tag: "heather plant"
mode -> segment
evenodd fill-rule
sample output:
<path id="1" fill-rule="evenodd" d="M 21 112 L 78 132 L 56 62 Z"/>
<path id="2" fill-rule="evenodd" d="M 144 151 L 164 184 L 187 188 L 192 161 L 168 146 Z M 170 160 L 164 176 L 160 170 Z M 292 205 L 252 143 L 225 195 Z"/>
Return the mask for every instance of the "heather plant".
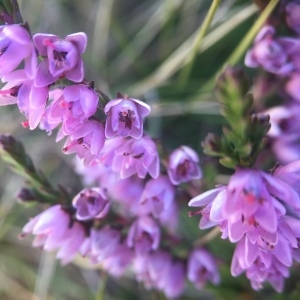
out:
<path id="1" fill-rule="evenodd" d="M 87 67 L 85 54 L 88 50 L 90 37 L 88 33 L 39 33 L 39 26 L 31 27 L 30 15 L 24 23 L 18 1 L 5 0 L 0 3 L 0 76 L 3 84 L 0 93 L 0 105 L 15 107 L 20 113 L 13 125 L 23 131 L 18 139 L 1 129 L 0 152 L 3 159 L 26 182 L 17 184 L 19 205 L 15 212 L 4 214 L 8 203 L 14 203 L 11 190 L 8 202 L 1 204 L 4 228 L 0 235 L 4 242 L 2 257 L 12 261 L 1 266 L 4 299 L 54 299 L 58 298 L 87 299 L 193 299 L 203 297 L 215 299 L 239 299 L 245 295 L 251 299 L 262 299 L 266 297 L 298 297 L 297 283 L 299 262 L 300 215 L 298 106 L 299 57 L 299 2 L 282 0 L 259 1 L 242 7 L 235 1 L 224 2 L 213 0 L 209 8 L 198 8 L 203 13 L 203 22 L 187 49 L 175 55 L 167 73 L 168 60 L 151 76 L 140 81 L 128 70 L 131 63 L 118 52 L 112 66 L 113 73 L 104 79 L 106 58 L 102 67 L 95 61 Z M 244 7 L 244 19 L 255 13 L 244 36 L 224 61 L 216 62 L 211 58 L 218 49 L 217 41 L 225 41 L 241 19 L 225 22 L 221 14 L 230 15 Z M 44 169 L 46 159 L 37 160 L 35 150 L 46 151 L 49 144 L 49 155 L 59 156 L 51 170 L 59 169 L 55 177 Z M 39 271 L 31 267 L 28 256 L 17 267 L 18 255 L 14 250 L 27 244 L 27 252 L 40 257 Z M 174 1 L 170 7 L 169 22 L 173 14 L 197 8 L 182 1 Z M 201 79 L 210 78 L 200 84 L 198 66 L 207 60 L 211 65 L 212 75 L 201 74 Z M 191 116 L 185 120 L 175 117 L 186 112 L 195 104 L 197 125 L 191 124 Z M 7 270 L 14 265 L 28 275 L 16 281 Z M 91 57 L 102 54 L 96 39 L 105 40 L 105 35 L 99 37 L 94 34 L 94 47 Z M 150 47 L 144 54 L 151 55 L 156 44 L 145 39 L 140 49 Z M 168 94 L 177 99 L 182 111 L 178 114 L 175 103 L 162 101 Z M 7 234 L 17 216 L 21 216 L 20 227 Z M 59 260 L 58 272 L 70 271 L 56 279 L 54 273 L 55 260 Z M 112 12 L 113 5 L 102 0 L 100 8 Z M 34 288 L 23 288 L 25 280 L 34 282 Z M 7 115 L 17 114 L 15 110 L 3 107 Z M 68 279 L 79 271 L 83 279 Z M 157 131 L 160 122 L 165 122 L 166 130 Z M 215 49 L 202 56 L 199 52 L 211 47 Z M 68 280 L 75 289 L 63 290 Z M 145 69 L 150 68 L 150 60 L 142 62 Z M 18 245 L 10 246 L 10 240 L 18 241 Z M 136 36 L 145 34 L 145 26 Z M 52 291 L 51 280 L 57 284 Z M 170 114 L 174 120 L 165 121 Z"/>

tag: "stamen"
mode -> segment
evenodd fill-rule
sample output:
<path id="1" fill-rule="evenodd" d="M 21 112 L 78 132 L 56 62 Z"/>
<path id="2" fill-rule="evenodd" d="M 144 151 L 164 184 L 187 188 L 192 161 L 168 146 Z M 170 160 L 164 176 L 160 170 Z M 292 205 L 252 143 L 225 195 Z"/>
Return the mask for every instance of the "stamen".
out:
<path id="1" fill-rule="evenodd" d="M 130 110 L 125 111 L 119 112 L 119 121 L 123 122 L 124 124 L 125 122 L 125 128 L 127 128 L 131 130 L 132 128 L 132 121 L 135 116 L 134 112 Z"/>

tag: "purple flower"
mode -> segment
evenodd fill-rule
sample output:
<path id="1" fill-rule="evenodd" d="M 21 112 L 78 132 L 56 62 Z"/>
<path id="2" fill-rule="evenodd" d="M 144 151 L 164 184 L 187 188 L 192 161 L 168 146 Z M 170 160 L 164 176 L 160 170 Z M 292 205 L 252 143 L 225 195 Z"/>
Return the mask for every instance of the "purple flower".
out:
<path id="1" fill-rule="evenodd" d="M 281 233 L 277 244 L 272 246 L 267 249 L 261 250 L 258 244 L 254 244 L 246 237 L 240 240 L 235 250 L 232 261 L 231 268 L 231 272 L 233 276 L 237 276 L 244 272 L 245 272 L 247 277 L 250 281 L 253 289 L 258 290 L 262 288 L 265 281 L 269 281 L 273 287 L 277 292 L 281 292 L 283 290 L 284 282 L 284 278 L 289 276 L 289 272 L 288 267 L 290 267 L 292 263 L 292 251 L 288 241 Z"/>
<path id="2" fill-rule="evenodd" d="M 289 27 L 297 33 L 300 34 L 300 4 L 296 2 L 290 2 L 285 5 L 286 15 L 286 22 Z"/>
<path id="3" fill-rule="evenodd" d="M 122 276 L 125 271 L 127 267 L 131 262 L 134 257 L 134 253 L 127 246 L 123 244 L 119 244 L 110 255 L 106 257 L 102 262 L 101 260 L 101 267 L 108 272 L 111 276 L 118 277 Z"/>
<path id="4" fill-rule="evenodd" d="M 106 226 L 100 229 L 101 230 L 93 229 L 91 230 L 90 237 L 90 249 L 87 251 L 88 255 L 93 263 L 97 263 L 101 262 L 108 257 L 119 247 L 120 243 L 120 232 L 117 230 L 111 228 L 110 226 L 106 225 Z"/>
<path id="5" fill-rule="evenodd" d="M 146 184 L 142 195 L 140 199 L 140 205 L 147 206 L 147 211 L 151 212 L 156 217 L 160 216 L 163 212 L 169 209 L 174 199 L 175 194 L 175 190 L 169 180 L 167 176 L 162 175 L 156 179 L 150 179 Z"/>
<path id="6" fill-rule="evenodd" d="M 28 32 L 22 25 L 13 24 L 9 25 L 0 26 L 0 77 L 2 77 L 13 71 L 25 59 L 25 72 L 28 77 L 32 79 L 35 73 L 36 69 L 37 59 L 32 41 Z"/>
<path id="7" fill-rule="evenodd" d="M 288 163 L 300 159 L 300 142 L 299 144 L 300 136 L 300 117 L 298 113 L 300 106 L 298 102 L 294 102 L 290 105 L 274 107 L 266 111 L 266 114 L 269 114 L 270 118 L 271 126 L 270 130 L 268 131 L 268 135 L 270 138 L 270 142 L 272 149 L 276 156 L 279 161 L 283 163 Z"/>
<path id="8" fill-rule="evenodd" d="M 300 160 L 298 160 L 279 167 L 275 170 L 273 175 L 278 178 L 285 182 L 290 186 L 300 195 Z"/>
<path id="9" fill-rule="evenodd" d="M 60 205 L 56 205 L 49 208 L 31 220 L 24 226 L 22 236 L 24 236 L 30 233 L 36 236 L 33 242 L 33 247 L 42 247 L 46 252 L 60 248 L 57 254 L 57 258 L 61 260 L 62 264 L 66 264 L 70 262 L 79 250 L 85 238 L 85 233 L 83 228 L 80 223 L 76 222 L 72 223 L 69 214 L 64 211 Z"/>
<path id="10" fill-rule="evenodd" d="M 179 260 L 177 261 L 173 261 L 168 269 L 168 271 L 164 280 L 164 284 L 162 288 L 162 290 L 166 296 L 166 297 L 171 298 L 175 298 L 181 295 L 184 289 L 185 281 L 185 273 L 186 273 L 184 264 L 180 261 Z"/>
<path id="11" fill-rule="evenodd" d="M 225 220 L 227 226 L 227 222 L 222 214 L 222 210 L 223 200 L 227 193 L 226 187 L 218 187 L 214 189 L 209 190 L 191 199 L 188 205 L 194 207 L 205 207 L 193 214 L 201 214 L 202 218 L 200 219 L 199 228 L 202 229 L 206 229 L 214 226 L 219 225 Z M 227 238 L 227 236 L 224 237 Z"/>
<path id="12" fill-rule="evenodd" d="M 213 284 L 217 284 L 220 282 L 220 278 L 215 260 L 207 251 L 203 249 L 198 248 L 193 250 L 189 256 L 188 260 L 187 269 L 187 276 L 190 281 L 194 284 L 197 289 L 202 289 L 207 281 L 211 281 Z"/>
<path id="13" fill-rule="evenodd" d="M 143 255 L 151 250 L 155 250 L 158 248 L 160 240 L 160 229 L 154 220 L 149 216 L 142 216 L 136 220 L 131 226 L 128 233 L 127 240 L 127 245 L 132 248 L 134 248 L 136 253 L 139 255 Z"/>
<path id="14" fill-rule="evenodd" d="M 153 178 L 157 178 L 159 174 L 159 159 L 155 143 L 147 136 L 144 136 L 139 139 L 133 139 L 125 140 L 123 144 L 114 151 L 114 156 L 112 164 L 113 171 L 120 173 L 120 177 L 124 179 L 131 176 L 136 173 L 137 173 L 140 178 L 145 178 L 148 172 Z"/>
<path id="15" fill-rule="evenodd" d="M 287 82 L 285 88 L 286 92 L 295 100 L 298 101 L 300 101 L 300 90 L 299 86 L 300 82 L 300 75 L 297 73 L 292 73 Z"/>
<path id="16" fill-rule="evenodd" d="M 62 131 L 64 135 L 68 135 L 73 133 L 81 127 L 87 120 L 90 117 L 96 112 L 98 103 L 98 97 L 95 91 L 82 84 L 78 84 L 65 87 L 62 96 L 51 103 L 48 114 L 48 124 L 56 124 L 59 122 L 63 122 Z"/>
<path id="17" fill-rule="evenodd" d="M 55 35 L 47 34 L 34 34 L 33 40 L 37 48 L 40 55 L 47 58 L 44 58 L 38 67 L 36 76 L 35 77 L 35 85 L 39 87 L 48 85 L 54 82 L 63 76 L 72 81 L 77 82 L 81 82 L 84 78 L 84 69 L 83 62 L 81 58 L 81 55 L 85 50 L 87 42 L 87 37 L 85 33 L 80 32 L 66 36 L 64 40 Z"/>
<path id="18" fill-rule="evenodd" d="M 88 120 L 76 131 L 69 136 L 63 148 L 64 153 L 69 154 L 76 153 L 79 158 L 83 159 L 85 166 L 90 165 L 96 162 L 99 157 L 105 141 L 104 130 L 103 126 L 98 122 L 94 120 Z"/>
<path id="19" fill-rule="evenodd" d="M 73 205 L 76 209 L 76 218 L 79 220 L 87 220 L 91 219 L 104 218 L 108 212 L 110 207 L 110 203 L 107 198 L 105 192 L 100 188 L 87 188 L 82 190 L 79 194 L 75 196 L 72 202 Z"/>
<path id="20" fill-rule="evenodd" d="M 39 123 L 45 111 L 48 95 L 48 87 L 43 87 L 39 88 L 34 86 L 32 79 L 29 79 L 25 71 L 26 70 L 19 70 L 12 72 L 2 78 L 2 81 L 8 82 L 3 88 L 0 92 L 1 97 L 0 100 L 0 105 L 17 104 L 20 111 L 24 114 L 28 121 L 28 125 L 30 129 L 35 129 Z"/>
<path id="21" fill-rule="evenodd" d="M 204 210 L 207 209 L 208 220 L 206 223 L 214 225 L 219 224 L 223 231 L 223 237 L 226 237 L 227 233 L 231 242 L 237 242 L 246 234 L 253 244 L 259 239 L 262 238 L 270 243 L 276 242 L 277 238 L 278 217 L 285 215 L 286 211 L 282 203 L 289 205 L 296 209 L 300 209 L 300 198 L 294 189 L 280 179 L 258 170 L 244 169 L 240 169 L 231 177 L 227 187 L 212 190 L 198 196 L 191 200 L 189 206 L 206 206 Z"/>
<path id="22" fill-rule="evenodd" d="M 201 177 L 202 173 L 200 169 L 198 164 L 199 162 L 199 158 L 197 154 L 194 150 L 187 146 L 182 146 L 172 152 L 169 158 L 168 167 L 167 171 L 172 184 L 177 185 L 183 182 L 189 181 L 193 179 L 198 179 Z"/>
<path id="23" fill-rule="evenodd" d="M 173 259 L 168 252 L 159 250 L 155 252 L 148 255 L 142 256 L 137 256 L 134 261 L 134 268 L 138 281 L 142 281 L 146 289 L 154 288 L 163 291 L 165 295 L 169 298 L 174 298 L 179 296 L 183 292 L 185 280 L 185 269 L 184 265 L 181 261 Z"/>
<path id="24" fill-rule="evenodd" d="M 274 27 L 266 25 L 260 31 L 255 39 L 253 48 L 248 51 L 245 58 L 245 65 L 254 68 L 261 67 L 267 71 L 275 74 L 282 75 L 286 75 L 290 73 L 294 68 L 294 64 L 291 60 L 291 56 L 298 51 L 299 43 L 296 39 L 288 38 L 274 38 L 275 32 Z"/>
<path id="25" fill-rule="evenodd" d="M 150 106 L 143 102 L 139 100 L 130 98 L 126 98 L 122 99 L 118 99 L 112 100 L 105 106 L 104 110 L 107 115 L 105 130 L 105 134 L 108 139 L 118 134 L 124 137 L 130 136 L 137 139 L 143 135 L 143 118 L 150 113 Z"/>

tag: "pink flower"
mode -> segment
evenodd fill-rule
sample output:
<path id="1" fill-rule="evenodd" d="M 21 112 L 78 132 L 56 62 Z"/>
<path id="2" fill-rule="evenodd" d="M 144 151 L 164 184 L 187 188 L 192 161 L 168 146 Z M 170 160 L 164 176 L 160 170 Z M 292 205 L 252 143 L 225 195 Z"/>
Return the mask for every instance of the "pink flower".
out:
<path id="1" fill-rule="evenodd" d="M 24 236 L 30 233 L 36 236 L 33 242 L 33 247 L 42 247 L 46 251 L 58 249 L 57 258 L 61 260 L 62 264 L 66 264 L 71 261 L 79 250 L 85 238 L 85 233 L 81 224 L 77 222 L 72 223 L 69 214 L 64 211 L 60 205 L 54 205 L 32 219 L 24 226 L 22 236 Z"/>
<path id="2" fill-rule="evenodd" d="M 286 13 L 286 21 L 287 25 L 297 33 L 300 34 L 300 4 L 296 2 L 292 2 L 286 3 L 285 7 Z"/>
<path id="3" fill-rule="evenodd" d="M 151 250 L 155 250 L 158 248 L 160 240 L 160 229 L 154 220 L 149 216 L 144 216 L 137 219 L 131 226 L 128 233 L 127 240 L 127 244 L 130 248 L 134 247 L 136 254 L 143 255 Z"/>
<path id="4" fill-rule="evenodd" d="M 98 98 L 97 94 L 93 90 L 82 84 L 68 86 L 64 88 L 63 95 L 51 103 L 50 107 L 48 109 L 48 124 L 56 124 L 59 122 L 63 122 L 62 131 L 64 135 L 68 135 L 75 132 L 77 130 L 96 112 L 98 103 Z"/>
<path id="5" fill-rule="evenodd" d="M 108 212 L 110 207 L 110 203 L 107 198 L 105 192 L 100 188 L 87 188 L 78 193 L 74 198 L 72 202 L 73 205 L 76 209 L 76 218 L 79 220 L 87 220 L 91 219 L 104 218 Z"/>
<path id="6" fill-rule="evenodd" d="M 32 41 L 28 32 L 22 25 L 13 24 L 9 25 L 0 26 L 0 78 L 16 69 L 21 62 L 25 59 L 25 72 L 28 78 L 32 79 L 35 73 L 36 69 L 37 59 Z"/>
<path id="7" fill-rule="evenodd" d="M 133 139 L 125 140 L 124 144 L 118 147 L 114 152 L 114 156 L 112 164 L 112 169 L 116 172 L 120 172 L 120 177 L 124 179 L 131 176 L 136 173 L 137 173 L 140 178 L 145 178 L 148 172 L 153 178 L 157 178 L 159 174 L 159 159 L 155 143 L 147 136 L 144 136 L 139 139 Z"/>
<path id="8" fill-rule="evenodd" d="M 104 109 L 105 113 L 108 115 L 107 117 L 105 129 L 105 134 L 107 138 L 113 137 L 118 134 L 124 137 L 130 136 L 137 139 L 143 135 L 143 118 L 150 113 L 150 106 L 143 102 L 139 100 L 130 98 L 126 98 L 122 99 L 118 99 L 112 100 L 108 103 L 106 105 Z"/>
<path id="9" fill-rule="evenodd" d="M 181 183 L 181 182 L 185 182 L 189 181 L 193 179 L 198 179 L 201 177 L 202 173 L 199 167 L 199 158 L 197 154 L 194 150 L 187 146 L 181 146 L 181 147 L 173 151 L 170 156 L 169 159 L 167 171 L 172 184 L 177 185 Z"/>
<path id="10" fill-rule="evenodd" d="M 267 71 L 275 74 L 282 75 L 286 75 L 290 73 L 295 67 L 292 61 L 291 56 L 298 52 L 299 43 L 296 39 L 290 38 L 274 38 L 275 32 L 274 27 L 266 25 L 260 31 L 255 39 L 253 47 L 247 53 L 245 59 L 245 65 L 252 68 L 261 67 Z"/>
<path id="11" fill-rule="evenodd" d="M 119 244 L 114 250 L 114 251 L 107 256 L 102 262 L 101 260 L 101 267 L 108 272 L 111 276 L 118 277 L 122 276 L 128 266 L 134 257 L 134 254 L 132 250 L 128 248 L 125 244 Z"/>
<path id="12" fill-rule="evenodd" d="M 98 263 L 102 261 L 117 249 L 120 244 L 120 231 L 113 229 L 107 224 L 106 226 L 100 229 L 93 229 L 91 230 L 89 239 L 86 243 L 85 249 L 81 249 L 84 253 L 86 255 L 90 258 L 92 263 Z"/>
<path id="13" fill-rule="evenodd" d="M 92 164 L 96 162 L 99 157 L 105 141 L 104 130 L 103 126 L 98 122 L 94 120 L 88 120 L 76 131 L 69 136 L 63 148 L 64 153 L 67 154 L 76 153 L 79 158 L 83 159 L 85 165 L 87 166 Z"/>
<path id="14" fill-rule="evenodd" d="M 35 85 L 40 87 L 48 85 L 56 81 L 62 76 L 64 76 L 68 79 L 75 82 L 81 82 L 84 78 L 84 71 L 83 62 L 81 58 L 81 55 L 85 50 L 87 42 L 87 37 L 85 33 L 80 32 L 66 36 L 64 40 L 55 35 L 49 34 L 35 34 L 33 38 L 35 44 L 38 50 L 40 55 L 45 57 L 38 67 L 36 76 L 35 77 Z"/>
<path id="15" fill-rule="evenodd" d="M 140 199 L 140 205 L 148 207 L 147 211 L 151 212 L 155 217 L 159 217 L 163 212 L 169 209 L 174 199 L 175 194 L 175 190 L 169 180 L 167 176 L 162 175 L 156 179 L 150 179 L 146 184 L 142 195 Z"/>
<path id="16" fill-rule="evenodd" d="M 13 72 L 12 72 L 2 78 L 2 81 L 8 82 L 3 88 L 0 92 L 0 105 L 17 104 L 21 112 L 24 114 L 28 121 L 29 129 L 35 129 L 38 125 L 41 120 L 46 108 L 46 105 L 48 97 L 48 87 L 35 87 L 32 79 L 28 78 L 25 70 L 18 70 Z"/>
<path id="17" fill-rule="evenodd" d="M 220 281 L 220 277 L 217 268 L 216 262 L 214 258 L 207 251 L 203 249 L 198 248 L 193 250 L 189 256 L 188 260 L 187 271 L 187 276 L 190 281 L 194 284 L 197 289 L 202 289 L 207 281 L 211 281 L 214 284 L 218 284 Z"/>

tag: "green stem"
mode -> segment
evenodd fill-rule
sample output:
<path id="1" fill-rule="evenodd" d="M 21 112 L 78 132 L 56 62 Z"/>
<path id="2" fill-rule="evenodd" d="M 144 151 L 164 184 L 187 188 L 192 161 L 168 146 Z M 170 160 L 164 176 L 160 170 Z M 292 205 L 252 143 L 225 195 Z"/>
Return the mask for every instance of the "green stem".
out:
<path id="1" fill-rule="evenodd" d="M 97 293 L 95 297 L 95 300 L 105 300 L 105 289 L 108 277 L 109 276 L 105 273 L 102 273 L 102 276 L 101 276 L 98 288 Z"/>
<path id="2" fill-rule="evenodd" d="M 213 1 L 207 14 L 200 28 L 198 33 L 195 38 L 195 39 L 188 56 L 186 58 L 187 63 L 182 70 L 180 75 L 179 82 L 181 86 L 184 86 L 191 71 L 193 64 L 193 62 L 197 54 L 202 42 L 204 37 L 206 34 L 215 14 L 219 5 L 220 5 L 221 0 L 213 0 Z"/>
<path id="3" fill-rule="evenodd" d="M 210 79 L 199 89 L 198 93 L 205 91 L 210 91 L 214 88 L 215 84 L 215 78 L 229 65 L 233 66 L 237 63 L 248 49 L 251 43 L 274 9 L 279 2 L 279 0 L 271 0 L 267 6 L 261 14 L 243 39 L 222 66 L 211 79 Z"/>

